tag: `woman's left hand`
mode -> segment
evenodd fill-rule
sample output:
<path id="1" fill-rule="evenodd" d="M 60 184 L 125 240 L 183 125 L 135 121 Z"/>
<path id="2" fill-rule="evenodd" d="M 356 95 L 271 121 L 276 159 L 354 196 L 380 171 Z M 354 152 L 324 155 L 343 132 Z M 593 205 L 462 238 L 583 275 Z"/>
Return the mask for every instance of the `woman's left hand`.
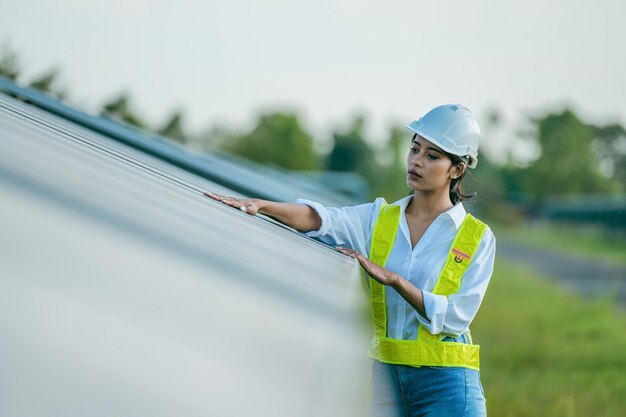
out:
<path id="1" fill-rule="evenodd" d="M 392 286 L 396 284 L 398 280 L 398 275 L 395 273 L 376 264 L 358 252 L 354 250 L 341 247 L 337 247 L 336 250 L 345 255 L 357 259 L 361 265 L 369 275 L 377 281 L 384 285 L 390 285 Z"/>

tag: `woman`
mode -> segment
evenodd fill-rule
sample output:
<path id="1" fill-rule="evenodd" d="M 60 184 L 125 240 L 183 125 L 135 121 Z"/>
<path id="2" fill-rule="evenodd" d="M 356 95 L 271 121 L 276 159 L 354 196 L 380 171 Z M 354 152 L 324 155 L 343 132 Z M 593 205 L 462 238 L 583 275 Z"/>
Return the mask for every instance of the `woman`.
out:
<path id="1" fill-rule="evenodd" d="M 263 213 L 306 234 L 338 247 L 339 252 L 357 259 L 370 276 L 370 295 L 376 334 L 368 353 L 373 359 L 371 416 L 486 416 L 486 408 L 478 371 L 478 346 L 472 344 L 469 327 L 481 303 L 492 273 L 495 254 L 495 239 L 490 229 L 465 211 L 462 201 L 470 197 L 462 193 L 461 184 L 467 169 L 476 167 L 480 132 L 477 120 L 467 108 L 459 105 L 442 105 L 406 126 L 414 133 L 407 159 L 407 185 L 415 192 L 388 206 L 382 197 L 372 203 L 351 207 L 327 208 L 309 200 L 298 200 L 297 204 L 279 203 L 256 199 L 237 199 L 207 193 L 210 197 L 253 215 Z"/>

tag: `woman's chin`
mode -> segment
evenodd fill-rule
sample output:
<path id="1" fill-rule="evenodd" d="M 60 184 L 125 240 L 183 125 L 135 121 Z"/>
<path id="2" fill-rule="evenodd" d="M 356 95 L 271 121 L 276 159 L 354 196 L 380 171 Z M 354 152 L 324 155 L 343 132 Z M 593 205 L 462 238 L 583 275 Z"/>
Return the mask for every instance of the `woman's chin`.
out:
<path id="1" fill-rule="evenodd" d="M 417 181 L 410 179 L 412 178 L 407 178 L 406 185 L 407 183 L 408 188 L 415 191 L 419 189 L 420 187 L 419 183 Z"/>

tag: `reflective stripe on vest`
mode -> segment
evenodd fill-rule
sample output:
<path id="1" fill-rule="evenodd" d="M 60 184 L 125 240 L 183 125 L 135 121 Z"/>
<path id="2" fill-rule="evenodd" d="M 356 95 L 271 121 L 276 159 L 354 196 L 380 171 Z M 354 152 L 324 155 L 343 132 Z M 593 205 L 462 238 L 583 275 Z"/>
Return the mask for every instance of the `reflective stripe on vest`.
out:
<path id="1" fill-rule="evenodd" d="M 368 353 L 369 357 L 387 363 L 414 366 L 449 366 L 479 369 L 479 346 L 454 342 L 441 342 L 443 335 L 433 335 L 420 323 L 416 340 L 400 340 L 387 337 L 387 323 L 385 297 L 385 286 L 370 277 L 370 294 L 374 327 L 374 337 Z M 442 271 L 432 292 L 435 294 L 448 296 L 457 292 L 460 287 L 462 277 L 469 265 L 482 239 L 487 226 L 468 213 L 457 233 Z M 374 263 L 384 267 L 394 244 L 398 229 L 401 211 L 398 205 L 385 205 L 381 210 L 373 232 L 371 243 L 370 258 Z"/>

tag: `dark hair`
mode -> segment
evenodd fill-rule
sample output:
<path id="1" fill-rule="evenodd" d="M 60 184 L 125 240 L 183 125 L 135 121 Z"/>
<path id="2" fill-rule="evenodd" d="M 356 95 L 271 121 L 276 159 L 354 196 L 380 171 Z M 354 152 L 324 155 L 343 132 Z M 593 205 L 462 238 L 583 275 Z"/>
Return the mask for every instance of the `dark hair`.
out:
<path id="1" fill-rule="evenodd" d="M 449 195 L 451 202 L 455 205 L 459 202 L 466 200 L 475 196 L 475 193 L 465 194 L 462 188 L 462 182 L 464 178 L 467 171 L 468 162 L 459 156 L 444 152 L 451 161 L 453 165 L 457 165 L 461 163 L 465 163 L 466 169 L 461 176 L 456 178 L 452 179 L 450 186 Z"/>

